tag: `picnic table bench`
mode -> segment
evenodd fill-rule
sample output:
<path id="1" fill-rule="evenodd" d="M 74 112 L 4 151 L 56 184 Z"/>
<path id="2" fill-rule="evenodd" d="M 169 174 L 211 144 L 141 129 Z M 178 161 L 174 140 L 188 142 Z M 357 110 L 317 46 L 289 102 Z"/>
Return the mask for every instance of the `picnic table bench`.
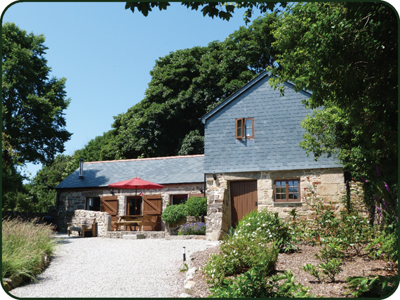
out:
<path id="1" fill-rule="evenodd" d="M 118 215 L 118 221 L 114 221 L 113 224 L 115 225 L 115 229 L 113 230 L 117 231 L 119 230 L 121 226 L 132 226 L 132 225 L 140 227 L 140 231 L 143 231 L 143 226 L 151 226 L 151 230 L 154 230 L 155 225 L 156 227 L 156 222 L 152 220 L 153 216 L 149 215 L 142 216 L 136 215 Z"/>
<path id="2" fill-rule="evenodd" d="M 77 218 L 71 222 L 67 223 L 67 232 L 69 237 L 72 230 L 73 231 L 78 231 L 78 235 L 84 237 L 86 232 L 92 232 L 93 237 L 97 236 L 96 231 L 96 218 L 88 217 L 81 217 Z"/>

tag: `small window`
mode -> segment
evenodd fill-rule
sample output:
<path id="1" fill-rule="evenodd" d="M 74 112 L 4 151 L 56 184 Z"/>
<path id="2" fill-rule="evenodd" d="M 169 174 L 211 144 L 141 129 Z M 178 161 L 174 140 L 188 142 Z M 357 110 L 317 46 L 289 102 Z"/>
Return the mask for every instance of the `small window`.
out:
<path id="1" fill-rule="evenodd" d="M 142 207 L 142 197 L 140 196 L 136 196 L 134 197 L 130 197 L 126 200 L 128 200 L 128 215 L 141 215 Z"/>
<path id="2" fill-rule="evenodd" d="M 292 179 L 288 180 L 276 180 L 274 183 L 274 190 L 275 202 L 300 202 L 300 183 L 298 179 Z"/>
<path id="3" fill-rule="evenodd" d="M 86 210 L 96 211 L 100 211 L 100 197 L 90 197 L 86 198 Z"/>
<path id="4" fill-rule="evenodd" d="M 254 138 L 254 118 L 239 118 L 241 119 L 236 119 L 236 139 L 249 138 Z"/>
<path id="5" fill-rule="evenodd" d="M 171 195 L 170 198 L 170 203 L 173 205 L 182 204 L 180 203 L 185 203 L 188 198 L 188 195 L 186 194 L 182 194 L 180 195 Z"/>

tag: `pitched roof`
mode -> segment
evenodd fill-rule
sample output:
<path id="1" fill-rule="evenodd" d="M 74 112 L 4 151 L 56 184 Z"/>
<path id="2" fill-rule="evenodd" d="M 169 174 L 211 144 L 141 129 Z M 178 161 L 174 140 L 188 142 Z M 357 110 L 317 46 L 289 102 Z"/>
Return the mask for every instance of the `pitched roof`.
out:
<path id="1" fill-rule="evenodd" d="M 203 124 L 205 124 L 207 119 L 225 107 L 241 95 L 259 82 L 264 78 L 267 77 L 271 77 L 270 72 L 264 71 L 264 72 L 260 74 L 254 78 L 241 88 L 239 89 L 216 107 L 201 118 Z M 304 91 L 302 90 L 298 92 L 304 94 L 308 95 L 309 97 L 312 93 L 308 91 Z M 293 84 L 289 82 L 285 82 L 284 84 L 293 88 L 294 86 Z"/>
<path id="2" fill-rule="evenodd" d="M 109 161 L 87 162 L 83 163 L 83 179 L 79 179 L 79 168 L 76 170 L 57 186 L 56 189 L 67 188 L 107 187 L 109 184 L 137 177 L 149 181 L 160 184 L 200 183 L 204 181 L 204 155 L 192 155 L 188 156 L 180 156 L 155 158 L 135 159 Z"/>

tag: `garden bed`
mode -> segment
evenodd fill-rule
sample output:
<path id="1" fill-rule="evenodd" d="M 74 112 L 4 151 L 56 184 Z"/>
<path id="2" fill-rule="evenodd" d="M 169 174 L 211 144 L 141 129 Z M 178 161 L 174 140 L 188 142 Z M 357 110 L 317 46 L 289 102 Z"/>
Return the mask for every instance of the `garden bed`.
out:
<path id="1" fill-rule="evenodd" d="M 397 268 L 395 268 L 383 260 L 371 260 L 365 255 L 358 257 L 354 257 L 351 259 L 344 259 L 342 267 L 343 271 L 337 275 L 336 281 L 333 283 L 328 282 L 318 283 L 315 278 L 308 273 L 301 269 L 305 263 L 317 264 L 318 262 L 314 255 L 320 250 L 320 247 L 307 245 L 299 245 L 300 251 L 289 254 L 285 253 L 280 253 L 278 259 L 276 267 L 277 273 L 283 273 L 283 271 L 290 269 L 295 276 L 296 284 L 300 283 L 304 286 L 311 288 L 310 293 L 321 297 L 346 297 L 345 291 L 346 278 L 352 276 L 362 276 L 375 275 L 388 276 L 397 274 Z M 210 293 L 209 289 L 210 285 L 206 283 L 206 279 L 200 271 L 197 271 L 193 279 L 196 283 L 191 292 L 191 297 L 202 298 L 207 297 Z M 206 249 L 206 250 L 193 253 L 190 257 L 192 267 L 201 268 L 206 264 L 209 259 L 210 255 L 219 252 L 219 246 Z M 184 280 L 185 273 L 177 271 L 176 276 Z"/>

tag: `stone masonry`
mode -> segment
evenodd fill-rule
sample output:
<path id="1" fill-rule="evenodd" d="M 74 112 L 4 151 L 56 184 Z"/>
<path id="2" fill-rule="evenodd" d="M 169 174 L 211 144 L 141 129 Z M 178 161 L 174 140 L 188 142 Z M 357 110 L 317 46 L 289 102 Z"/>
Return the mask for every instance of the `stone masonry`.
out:
<path id="1" fill-rule="evenodd" d="M 325 169 L 295 170 L 287 171 L 272 171 L 233 173 L 216 173 L 218 179 L 214 180 L 211 174 L 206 174 L 208 212 L 206 217 L 207 227 L 206 237 L 210 240 L 217 240 L 221 239 L 222 235 L 228 231 L 231 224 L 231 203 L 229 186 L 229 182 L 241 180 L 257 180 L 258 210 L 266 209 L 274 213 L 278 213 L 279 217 L 283 219 L 287 218 L 292 208 L 296 209 L 299 218 L 309 220 L 313 219 L 315 215 L 307 201 L 307 196 L 313 191 L 318 198 L 323 199 L 324 203 L 333 207 L 334 211 L 338 212 L 345 207 L 342 203 L 346 193 L 346 189 L 343 172 L 342 168 L 327 168 Z M 273 182 L 277 179 L 288 179 L 291 178 L 300 178 L 300 194 L 301 202 L 283 203 L 275 203 L 273 197 Z"/>
<path id="2" fill-rule="evenodd" d="M 74 211 L 93 212 L 85 210 L 86 198 L 91 197 L 113 196 L 110 188 L 100 189 L 61 191 L 59 199 L 58 218 L 57 222 L 59 231 L 66 231 L 66 223 L 71 221 L 74 216 Z M 165 185 L 163 189 L 143 190 L 137 190 L 137 196 L 142 192 L 147 195 L 156 194 L 160 194 L 162 199 L 162 212 L 170 203 L 170 196 L 175 194 L 176 195 L 181 194 L 196 195 L 201 194 L 201 190 L 204 188 L 204 184 L 186 184 L 182 185 Z M 113 191 L 114 195 L 118 197 L 118 215 L 126 215 L 127 197 L 136 195 L 136 189 L 114 189 Z M 107 236 L 103 229 L 98 231 L 98 236 Z M 160 226 L 162 231 L 167 230 L 163 221 Z M 104 224 L 105 228 L 109 225 Z"/>

